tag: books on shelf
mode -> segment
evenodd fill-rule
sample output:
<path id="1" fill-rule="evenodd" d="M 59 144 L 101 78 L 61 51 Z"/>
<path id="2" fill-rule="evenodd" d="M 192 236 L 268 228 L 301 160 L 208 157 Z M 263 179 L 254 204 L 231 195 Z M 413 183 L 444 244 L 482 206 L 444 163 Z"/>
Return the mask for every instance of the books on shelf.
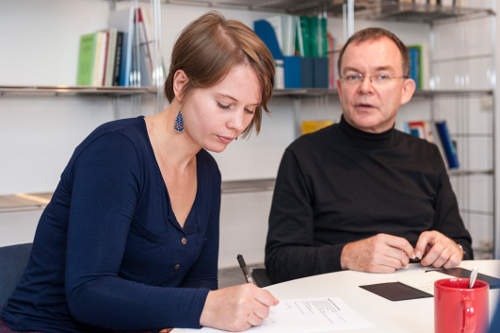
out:
<path id="1" fill-rule="evenodd" d="M 407 46 L 409 53 L 411 64 L 410 78 L 414 80 L 416 84 L 416 89 L 424 90 L 428 90 L 429 88 L 430 73 L 429 54 L 428 44 L 426 43 L 415 45 L 411 45 Z"/>
<path id="2" fill-rule="evenodd" d="M 451 137 L 445 120 L 441 120 L 439 121 L 410 121 L 404 123 L 405 132 L 411 134 L 435 144 L 438 148 L 443 158 L 446 167 L 452 169 L 460 167 L 455 144 Z"/>
<path id="3" fill-rule="evenodd" d="M 134 7 L 130 6 L 129 8 L 113 12 L 110 14 L 108 23 L 110 27 L 114 27 L 115 28 L 123 33 L 123 37 L 121 53 L 121 61 L 119 77 L 119 86 L 130 86 L 130 76 L 132 61 L 132 40 L 134 32 Z"/>
<path id="4" fill-rule="evenodd" d="M 335 58 L 330 56 L 330 48 L 334 46 L 334 39 L 332 35 L 327 33 L 327 21 L 325 17 L 314 16 L 310 17 L 306 16 L 279 15 L 254 22 L 254 31 L 268 47 L 274 59 L 277 77 L 275 83 L 276 89 L 289 88 L 333 88 L 334 84 L 333 70 Z"/>
<path id="5" fill-rule="evenodd" d="M 153 31 L 151 16 L 149 8 L 132 7 L 111 14 L 109 22 L 111 27 L 105 30 L 80 36 L 80 52 L 78 66 L 77 85 L 102 86 L 162 86 L 165 75 L 163 62 L 157 54 L 159 50 L 158 42 Z"/>
<path id="6" fill-rule="evenodd" d="M 92 85 L 94 60 L 95 49 L 97 42 L 97 34 L 91 33 L 92 34 L 81 35 L 80 40 L 79 57 L 78 64 L 77 81 L 77 85 L 90 86 Z"/>
<path id="7" fill-rule="evenodd" d="M 77 85 L 98 86 L 103 86 L 104 84 L 106 64 L 108 45 L 108 32 L 99 31 L 94 33 L 84 35 L 80 37 L 80 48 L 78 64 Z"/>
<path id="8" fill-rule="evenodd" d="M 107 52 L 106 68 L 104 86 L 113 86 L 114 71 L 115 67 L 114 65 L 116 60 L 117 38 L 118 32 L 116 28 L 109 28 L 108 30 L 109 38 Z"/>

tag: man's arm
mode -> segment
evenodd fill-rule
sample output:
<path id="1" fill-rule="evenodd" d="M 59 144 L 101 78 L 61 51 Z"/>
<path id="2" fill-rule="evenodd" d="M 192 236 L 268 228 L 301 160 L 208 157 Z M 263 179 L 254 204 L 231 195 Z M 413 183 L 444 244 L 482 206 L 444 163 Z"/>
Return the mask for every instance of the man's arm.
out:
<path id="1" fill-rule="evenodd" d="M 269 221 L 269 227 L 266 246 L 266 255 L 265 262 L 268 275 L 277 282 L 323 273 L 341 270 L 340 255 L 345 244 L 329 245 L 314 247 L 314 215 L 313 208 L 314 196 L 312 185 L 308 180 L 307 173 L 300 164 L 293 150 L 288 148 L 285 152 L 280 165 L 274 192 Z"/>
<path id="2" fill-rule="evenodd" d="M 466 230 L 459 212 L 457 200 L 450 183 L 444 164 L 440 155 L 438 155 L 438 167 L 440 171 L 436 199 L 434 207 L 435 211 L 433 227 L 433 231 L 422 232 L 415 248 L 415 253 L 417 257 L 423 257 L 421 263 L 425 266 L 429 266 L 450 268 L 456 266 L 462 259 L 473 259 L 472 242 L 469 232 Z"/>

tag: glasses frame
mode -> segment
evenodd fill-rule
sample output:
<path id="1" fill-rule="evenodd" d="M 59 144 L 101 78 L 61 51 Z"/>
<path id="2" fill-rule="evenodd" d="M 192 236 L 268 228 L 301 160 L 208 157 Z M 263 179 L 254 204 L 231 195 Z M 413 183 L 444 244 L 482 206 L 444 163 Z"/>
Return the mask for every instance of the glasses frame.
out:
<path id="1" fill-rule="evenodd" d="M 373 78 L 378 75 L 367 75 L 359 73 L 354 75 L 348 75 L 351 76 L 356 76 L 360 79 L 362 79 L 358 82 L 350 82 L 346 81 L 345 76 L 339 76 L 346 84 L 354 86 L 354 85 L 361 84 L 364 82 L 365 78 L 369 78 L 371 83 L 373 84 Z M 391 80 L 387 82 L 389 83 L 393 82 L 394 79 L 402 78 L 405 79 L 409 79 L 409 77 L 407 76 L 387 76 L 387 78 Z M 376 82 L 375 85 L 380 86 L 384 86 Z"/>

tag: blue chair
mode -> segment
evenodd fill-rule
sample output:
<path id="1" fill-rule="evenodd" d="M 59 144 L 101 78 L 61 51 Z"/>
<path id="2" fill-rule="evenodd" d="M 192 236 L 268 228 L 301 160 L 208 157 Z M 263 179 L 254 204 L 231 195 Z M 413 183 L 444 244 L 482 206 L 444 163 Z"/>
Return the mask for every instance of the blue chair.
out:
<path id="1" fill-rule="evenodd" d="M 7 303 L 8 300 L 22 276 L 29 259 L 32 243 L 28 243 L 24 244 L 20 244 L 2 247 L 0 247 L 0 314 Z"/>

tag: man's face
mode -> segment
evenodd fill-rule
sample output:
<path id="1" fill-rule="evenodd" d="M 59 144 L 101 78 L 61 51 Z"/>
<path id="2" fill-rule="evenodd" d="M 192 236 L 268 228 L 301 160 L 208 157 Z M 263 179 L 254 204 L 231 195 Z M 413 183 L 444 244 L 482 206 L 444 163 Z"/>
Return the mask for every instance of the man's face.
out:
<path id="1" fill-rule="evenodd" d="M 411 98 L 415 89 L 415 81 L 403 78 L 402 57 L 397 45 L 390 39 L 385 36 L 377 40 L 371 40 L 349 44 L 343 55 L 341 73 L 342 78 L 337 79 L 337 86 L 345 120 L 352 126 L 365 132 L 380 133 L 390 129 L 394 124 L 399 106 L 408 102 Z M 351 80 L 360 74 L 365 75 L 363 79 Z"/>

